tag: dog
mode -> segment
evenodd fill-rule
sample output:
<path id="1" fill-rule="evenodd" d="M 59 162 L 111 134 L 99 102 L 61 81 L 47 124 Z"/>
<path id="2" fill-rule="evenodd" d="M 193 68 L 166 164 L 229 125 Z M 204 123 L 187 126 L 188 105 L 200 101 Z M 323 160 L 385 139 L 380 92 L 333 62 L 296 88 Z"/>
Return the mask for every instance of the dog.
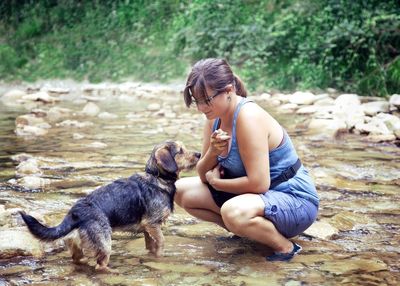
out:
<path id="1" fill-rule="evenodd" d="M 24 212 L 20 212 L 23 220 L 32 234 L 37 238 L 43 241 L 52 241 L 66 236 L 65 241 L 70 252 L 74 263 L 78 264 L 87 263 L 87 256 L 97 258 L 96 270 L 108 272 L 114 272 L 108 266 L 111 250 L 111 238 L 112 230 L 119 229 L 144 233 L 146 250 L 157 257 L 163 255 L 164 241 L 161 225 L 173 211 L 174 206 L 175 182 L 178 178 L 180 171 L 193 169 L 200 158 L 200 153 L 187 150 L 181 142 L 167 141 L 155 146 L 146 165 L 144 173 L 137 173 L 126 179 L 120 179 L 97 189 L 87 196 L 78 200 L 72 207 L 59 225 L 55 227 L 48 227 L 42 224 L 38 220 Z M 74 235 L 67 235 L 73 231 Z"/>

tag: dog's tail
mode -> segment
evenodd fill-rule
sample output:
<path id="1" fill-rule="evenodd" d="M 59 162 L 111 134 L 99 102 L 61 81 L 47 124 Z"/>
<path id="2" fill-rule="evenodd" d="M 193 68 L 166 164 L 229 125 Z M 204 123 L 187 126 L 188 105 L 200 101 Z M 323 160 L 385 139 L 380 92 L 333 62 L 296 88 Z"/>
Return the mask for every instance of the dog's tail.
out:
<path id="1" fill-rule="evenodd" d="M 65 236 L 69 233 L 74 229 L 79 227 L 79 222 L 73 220 L 70 214 L 67 215 L 62 222 L 58 226 L 54 227 L 48 227 L 42 224 L 35 218 L 21 211 L 20 213 L 30 232 L 37 238 L 44 241 L 53 241 L 57 239 Z"/>

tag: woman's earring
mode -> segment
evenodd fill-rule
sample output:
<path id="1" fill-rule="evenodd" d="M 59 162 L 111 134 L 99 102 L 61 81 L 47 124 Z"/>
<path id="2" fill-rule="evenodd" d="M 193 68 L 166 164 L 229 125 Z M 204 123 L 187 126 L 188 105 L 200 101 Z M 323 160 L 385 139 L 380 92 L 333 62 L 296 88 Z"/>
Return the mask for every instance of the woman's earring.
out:
<path id="1" fill-rule="evenodd" d="M 227 97 L 228 101 L 231 101 L 231 96 L 229 96 Z"/>

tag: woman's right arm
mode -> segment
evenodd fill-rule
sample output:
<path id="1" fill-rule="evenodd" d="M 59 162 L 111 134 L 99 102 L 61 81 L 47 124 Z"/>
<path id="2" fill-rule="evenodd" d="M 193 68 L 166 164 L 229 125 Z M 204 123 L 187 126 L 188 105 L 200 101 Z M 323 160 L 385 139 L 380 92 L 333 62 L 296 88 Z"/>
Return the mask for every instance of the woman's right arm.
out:
<path id="1" fill-rule="evenodd" d="M 221 140 L 217 138 L 217 134 L 212 132 L 213 120 L 207 120 L 203 132 L 203 143 L 202 148 L 201 157 L 197 164 L 196 169 L 200 178 L 203 183 L 207 182 L 205 174 L 210 170 L 212 170 L 218 163 L 217 158 L 220 153 L 227 147 L 228 140 Z"/>

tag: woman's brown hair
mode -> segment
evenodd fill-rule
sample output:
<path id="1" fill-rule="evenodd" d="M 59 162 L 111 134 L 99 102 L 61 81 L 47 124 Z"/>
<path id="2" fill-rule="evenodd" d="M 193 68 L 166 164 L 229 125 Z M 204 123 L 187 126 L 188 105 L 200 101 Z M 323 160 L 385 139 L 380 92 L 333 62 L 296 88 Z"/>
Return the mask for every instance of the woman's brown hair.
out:
<path id="1" fill-rule="evenodd" d="M 233 85 L 238 96 L 247 97 L 247 92 L 240 78 L 233 73 L 231 68 L 225 59 L 208 58 L 207 59 L 203 59 L 197 62 L 193 67 L 188 77 L 184 91 L 184 98 L 186 106 L 188 107 L 192 104 L 194 95 L 198 99 L 207 101 L 208 96 L 206 89 L 207 87 L 219 93 L 224 91 L 229 84 Z"/>

